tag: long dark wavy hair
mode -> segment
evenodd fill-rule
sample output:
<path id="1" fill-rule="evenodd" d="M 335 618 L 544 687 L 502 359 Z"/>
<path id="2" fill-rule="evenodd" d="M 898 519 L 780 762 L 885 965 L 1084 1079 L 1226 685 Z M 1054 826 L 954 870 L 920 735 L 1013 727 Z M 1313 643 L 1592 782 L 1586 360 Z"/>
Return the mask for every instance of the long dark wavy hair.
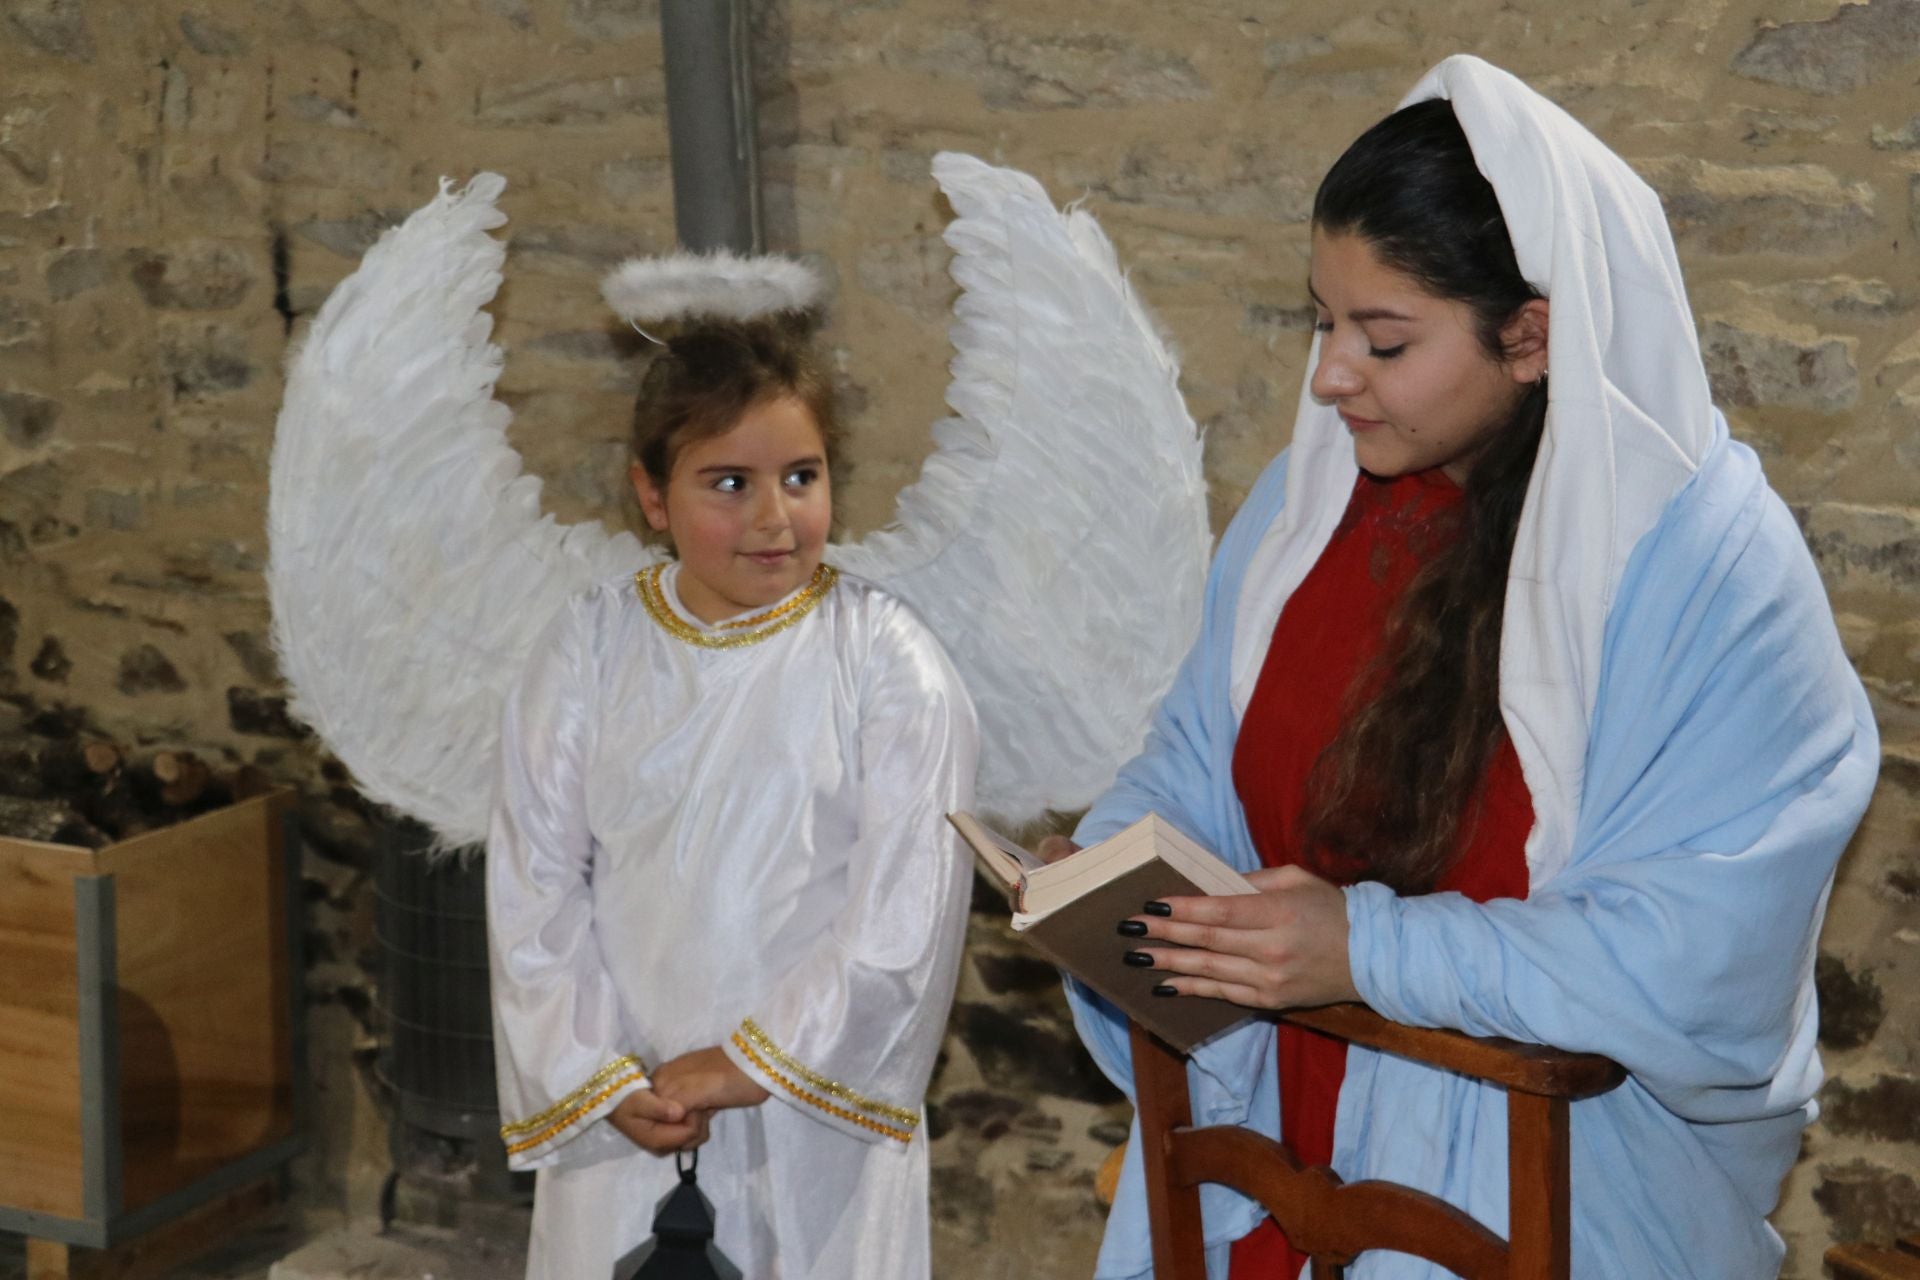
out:
<path id="1" fill-rule="evenodd" d="M 1518 520 L 1546 419 L 1545 379 L 1531 387 L 1473 465 L 1459 512 L 1459 536 L 1420 568 L 1392 613 L 1379 657 L 1354 681 L 1340 731 L 1310 772 L 1303 833 L 1310 863 L 1322 873 L 1380 881 L 1405 894 L 1430 891 L 1456 860 L 1475 823 L 1482 778 L 1505 733 L 1498 705 L 1499 654 L 1507 579 Z M 1312 220 L 1317 231 L 1360 236 L 1383 263 L 1413 277 L 1429 294 L 1469 306 L 1489 359 L 1508 360 L 1502 333 L 1526 303 L 1543 296 L 1522 277 L 1494 190 L 1481 173 L 1449 102 L 1434 99 L 1396 111 L 1360 137 L 1329 171 L 1316 196 Z"/>

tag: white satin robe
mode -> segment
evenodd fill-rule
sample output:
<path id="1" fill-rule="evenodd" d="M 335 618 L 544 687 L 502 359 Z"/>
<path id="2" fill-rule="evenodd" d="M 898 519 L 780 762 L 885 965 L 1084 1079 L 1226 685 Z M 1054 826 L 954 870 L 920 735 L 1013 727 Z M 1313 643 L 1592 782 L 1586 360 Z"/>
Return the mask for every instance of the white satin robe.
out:
<path id="1" fill-rule="evenodd" d="M 602 1280 L 619 1257 L 649 1234 L 656 1204 L 676 1182 L 674 1163 L 639 1150 L 604 1118 L 658 1063 L 715 1044 L 772 1095 L 762 1106 L 719 1112 L 699 1156 L 698 1184 L 716 1207 L 718 1245 L 751 1280 L 897 1280 L 928 1275 L 928 1165 L 921 1105 L 954 990 L 968 900 L 969 867 L 943 814 L 970 803 L 979 735 L 972 704 L 938 642 L 905 605 L 866 582 L 844 575 L 800 622 L 746 647 L 698 648 L 653 619 L 628 578 L 577 598 L 540 641 L 507 706 L 487 865 L 497 1063 L 505 1135 L 514 1168 L 539 1170 L 528 1273 L 535 1280 Z M 671 566 L 663 577 L 665 599 L 681 622 L 708 631 L 678 604 Z"/>

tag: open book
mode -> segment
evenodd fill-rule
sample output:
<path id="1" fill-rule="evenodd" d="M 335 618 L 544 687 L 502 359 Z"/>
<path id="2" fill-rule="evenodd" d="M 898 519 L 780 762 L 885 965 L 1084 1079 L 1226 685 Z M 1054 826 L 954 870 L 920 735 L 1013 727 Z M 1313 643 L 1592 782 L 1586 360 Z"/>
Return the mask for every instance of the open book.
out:
<path id="1" fill-rule="evenodd" d="M 1250 1015 L 1248 1009 L 1222 1000 L 1192 996 L 1154 997 L 1150 989 L 1167 978 L 1166 971 L 1128 967 L 1120 957 L 1134 947 L 1171 945 L 1116 934 L 1119 921 L 1141 914 L 1144 902 L 1170 896 L 1225 895 L 1257 892 L 1240 873 L 1152 813 L 1106 840 L 1049 865 L 966 812 L 947 815 L 974 852 L 979 869 L 1009 898 L 1014 926 L 1039 952 L 1181 1052 Z"/>

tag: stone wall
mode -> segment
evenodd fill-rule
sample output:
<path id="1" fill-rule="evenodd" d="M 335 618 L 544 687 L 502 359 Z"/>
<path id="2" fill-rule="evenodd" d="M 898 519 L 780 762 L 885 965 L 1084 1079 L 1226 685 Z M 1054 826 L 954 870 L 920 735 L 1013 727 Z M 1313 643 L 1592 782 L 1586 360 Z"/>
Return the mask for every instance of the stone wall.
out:
<path id="1" fill-rule="evenodd" d="M 1835 888 L 1820 964 L 1830 1084 L 1776 1220 L 1792 1245 L 1788 1275 L 1814 1277 L 1826 1241 L 1920 1227 L 1920 494 L 1920 100 L 1920 7 L 1911 0 L 1604 0 L 1587 5 L 1495 0 L 1374 8 L 1317 0 L 1282 5 L 1129 0 L 763 0 L 755 12 L 764 172 L 772 247 L 821 254 L 838 279 L 830 339 L 849 394 L 852 466 L 838 492 L 849 532 L 873 528 L 925 453 L 946 378 L 944 208 L 926 175 L 931 153 L 952 146 L 1030 170 L 1062 201 L 1085 196 L 1185 354 L 1185 391 L 1207 434 L 1217 521 L 1225 521 L 1285 437 L 1307 350 L 1306 213 L 1315 182 L 1339 150 L 1439 57 L 1466 48 L 1507 66 L 1567 106 L 1657 185 L 1673 218 L 1718 396 L 1804 524 L 1881 721 L 1888 751 L 1879 798 Z M 261 764 L 307 786 L 316 858 L 313 983 L 327 1118 L 314 1192 L 364 1206 L 380 1140 L 350 1048 L 364 1034 L 365 824 L 342 780 L 289 720 L 264 636 L 265 472 L 287 341 L 377 233 L 451 177 L 491 168 L 508 176 L 509 281 L 497 306 L 516 436 L 561 520 L 629 517 L 620 475 L 632 346 L 596 301 L 599 272 L 672 239 L 657 9 L 652 0 L 151 0 L 8 0 L 0 18 L 0 671 L 12 722 L 54 722 Z M 941 1246 L 950 1274 L 1042 1274 L 1019 1250 L 1019 1231 L 1050 1221 L 1048 1274 L 1080 1274 L 1096 1229 L 1085 1180 L 1121 1114 L 1065 1050 L 1054 988 L 983 916 L 939 1096 Z"/>

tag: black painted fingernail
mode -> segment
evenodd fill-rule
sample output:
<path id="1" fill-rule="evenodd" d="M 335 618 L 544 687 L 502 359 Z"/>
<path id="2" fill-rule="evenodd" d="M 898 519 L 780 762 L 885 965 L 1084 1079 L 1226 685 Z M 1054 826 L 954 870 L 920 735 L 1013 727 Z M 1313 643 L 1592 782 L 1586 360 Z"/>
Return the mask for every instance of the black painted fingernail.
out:
<path id="1" fill-rule="evenodd" d="M 1155 962 L 1153 956 L 1147 952 L 1134 950 L 1126 952 L 1123 957 L 1123 963 L 1133 967 L 1151 967 Z"/>
<path id="2" fill-rule="evenodd" d="M 1120 935 L 1138 937 L 1147 935 L 1147 924 L 1142 921 L 1128 919 L 1118 922 L 1117 931 Z"/>
<path id="3" fill-rule="evenodd" d="M 1161 917 L 1170 917 L 1172 913 L 1171 905 L 1163 901 L 1147 901 L 1143 907 L 1143 913 Z"/>
<path id="4" fill-rule="evenodd" d="M 1158 997 L 1170 997 L 1178 994 L 1177 989 L 1172 984 L 1163 983 L 1155 986 L 1151 989 L 1151 994 Z"/>

